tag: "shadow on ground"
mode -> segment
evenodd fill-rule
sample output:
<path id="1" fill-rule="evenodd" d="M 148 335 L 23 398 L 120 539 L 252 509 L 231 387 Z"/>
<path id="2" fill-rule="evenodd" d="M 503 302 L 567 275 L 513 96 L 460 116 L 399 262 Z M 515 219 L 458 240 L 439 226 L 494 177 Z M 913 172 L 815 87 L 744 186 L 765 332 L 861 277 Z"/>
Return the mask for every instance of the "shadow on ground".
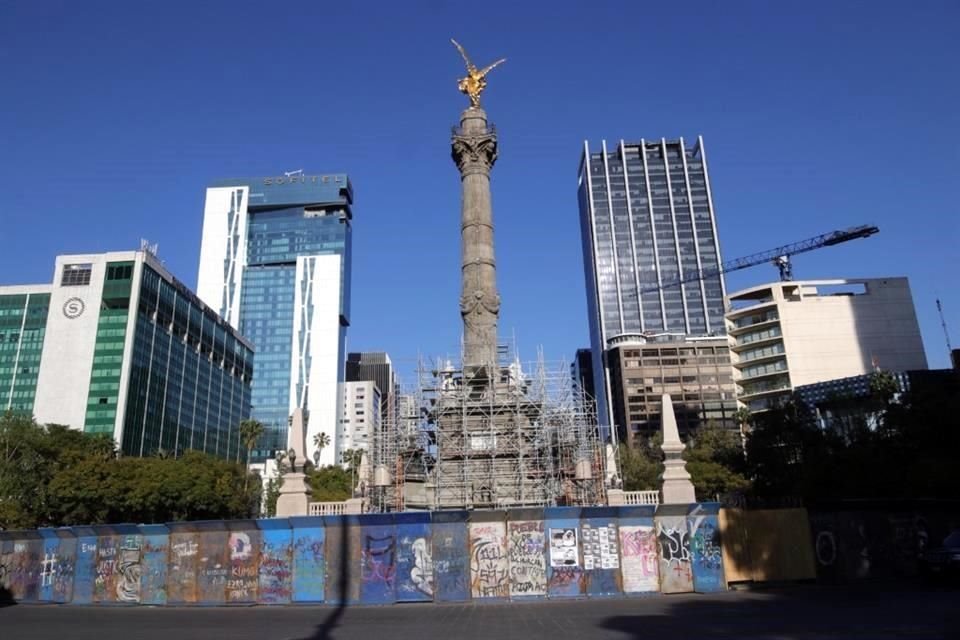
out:
<path id="1" fill-rule="evenodd" d="M 915 637 L 960 638 L 960 589 L 954 586 L 905 585 L 877 583 L 852 589 L 842 586 L 796 586 L 766 590 L 758 589 L 745 594 L 718 594 L 710 596 L 687 596 L 674 600 L 675 596 L 665 596 L 664 610 L 606 617 L 599 625 L 601 629 L 623 632 L 624 637 L 647 640 L 662 634 L 685 637 L 701 636 L 712 637 L 842 637 L 897 638 L 907 636 Z M 903 603 L 907 589 L 911 593 L 908 606 Z M 917 590 L 924 592 L 917 598 Z"/>

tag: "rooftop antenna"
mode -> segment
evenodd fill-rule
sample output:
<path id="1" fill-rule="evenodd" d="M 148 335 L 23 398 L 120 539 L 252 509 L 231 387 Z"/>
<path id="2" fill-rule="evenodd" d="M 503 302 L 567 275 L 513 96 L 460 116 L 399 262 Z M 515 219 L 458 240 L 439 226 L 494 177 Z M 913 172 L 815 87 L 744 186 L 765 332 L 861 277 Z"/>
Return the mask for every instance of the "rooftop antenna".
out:
<path id="1" fill-rule="evenodd" d="M 158 257 L 159 243 L 150 243 L 146 238 L 140 238 L 140 251 L 149 253 L 155 257 Z"/>
<path id="2" fill-rule="evenodd" d="M 297 170 L 286 172 L 284 172 L 285 176 L 289 178 L 295 175 L 303 176 L 303 169 L 299 169 Z"/>

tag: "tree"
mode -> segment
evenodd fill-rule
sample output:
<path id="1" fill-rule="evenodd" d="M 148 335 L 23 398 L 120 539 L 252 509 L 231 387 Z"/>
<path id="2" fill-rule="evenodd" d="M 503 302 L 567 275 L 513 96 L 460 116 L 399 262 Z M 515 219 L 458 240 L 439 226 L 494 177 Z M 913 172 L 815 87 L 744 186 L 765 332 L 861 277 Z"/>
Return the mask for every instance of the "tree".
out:
<path id="1" fill-rule="evenodd" d="M 252 419 L 247 419 L 240 422 L 240 439 L 247 449 L 246 465 L 249 466 L 253 450 L 265 431 L 264 425 L 259 421 Z M 244 488 L 247 489 L 249 485 L 249 471 L 245 474 L 244 483 Z"/>
<path id="2" fill-rule="evenodd" d="M 319 459 L 323 449 L 328 446 L 329 446 L 331 441 L 329 435 L 323 432 L 320 432 L 314 436 L 313 443 L 316 448 L 317 458 L 317 466 L 319 466 Z"/>
<path id="3" fill-rule="evenodd" d="M 240 422 L 240 439 L 247 451 L 246 464 L 249 465 L 253 450 L 266 431 L 262 423 L 254 419 L 247 419 Z"/>
<path id="4" fill-rule="evenodd" d="M 656 435 L 646 441 L 640 438 L 637 446 L 633 447 L 625 445 L 620 447 L 620 472 L 623 482 L 623 490 L 628 491 L 653 490 L 659 489 L 659 477 L 663 471 L 662 455 L 659 448 L 660 436 Z"/>
<path id="5" fill-rule="evenodd" d="M 261 487 L 250 489 L 240 480 L 247 475 L 243 466 L 190 450 L 178 459 L 157 456 L 116 458 L 113 440 L 108 436 L 87 434 L 61 425 L 39 426 L 30 418 L 3 416 L 0 420 L 0 528 L 27 528 L 125 522 L 150 523 L 187 519 L 217 519 L 249 517 L 254 514 Z"/>
<path id="6" fill-rule="evenodd" d="M 307 477 L 307 482 L 310 488 L 313 501 L 342 501 L 352 497 L 353 492 L 351 476 L 350 472 L 337 465 L 311 469 Z"/>
<path id="7" fill-rule="evenodd" d="M 684 452 L 684 458 L 698 497 L 702 501 L 714 500 L 721 495 L 737 492 L 742 492 L 749 488 L 750 483 L 746 476 L 745 462 L 739 434 L 711 422 L 697 430 Z"/>

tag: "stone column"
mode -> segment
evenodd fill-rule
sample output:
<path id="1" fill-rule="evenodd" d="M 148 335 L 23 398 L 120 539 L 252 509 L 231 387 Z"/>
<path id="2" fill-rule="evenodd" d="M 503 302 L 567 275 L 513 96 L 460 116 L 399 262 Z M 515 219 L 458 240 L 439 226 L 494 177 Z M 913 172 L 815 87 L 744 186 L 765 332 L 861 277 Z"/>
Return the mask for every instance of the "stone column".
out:
<path id="1" fill-rule="evenodd" d="M 680 439 L 670 394 L 662 394 L 662 419 L 663 443 L 661 447 L 665 455 L 664 470 L 662 475 L 661 498 L 661 504 L 690 504 L 696 502 L 695 490 L 690 475 L 685 468 L 685 462 L 682 458 L 682 452 L 686 447 Z"/>
<path id="2" fill-rule="evenodd" d="M 470 107 L 461 114 L 460 127 L 455 129 L 452 138 L 452 156 L 460 171 L 462 184 L 461 223 L 462 253 L 462 282 L 460 307 L 464 330 L 463 366 L 465 370 L 488 366 L 490 376 L 497 364 L 497 324 L 500 301 L 496 286 L 496 267 L 494 257 L 492 212 L 490 192 L 490 171 L 497 158 L 497 140 L 495 130 L 488 126 L 485 111 L 478 107 Z"/>

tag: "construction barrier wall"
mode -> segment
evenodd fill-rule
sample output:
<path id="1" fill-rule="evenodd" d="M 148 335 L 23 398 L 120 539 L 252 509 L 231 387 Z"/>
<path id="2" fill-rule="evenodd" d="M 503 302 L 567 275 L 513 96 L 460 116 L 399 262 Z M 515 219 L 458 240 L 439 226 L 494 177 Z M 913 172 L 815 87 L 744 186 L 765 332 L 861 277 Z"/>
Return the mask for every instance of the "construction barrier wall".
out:
<path id="1" fill-rule="evenodd" d="M 902 502 L 866 501 L 853 505 L 842 505 L 836 510 L 812 510 L 809 517 L 812 536 L 812 554 L 811 563 L 818 581 L 833 584 L 867 580 L 892 580 L 913 578 L 919 574 L 918 561 L 924 550 L 939 547 L 951 532 L 960 530 L 960 504 L 956 501 L 931 501 Z"/>
<path id="2" fill-rule="evenodd" d="M 128 524 L 0 532 L 0 594 L 21 602 L 123 605 L 229 606 L 312 603 L 385 605 L 400 602 L 488 602 L 719 591 L 734 579 L 774 579 L 808 575 L 793 568 L 814 554 L 805 512 L 729 512 L 709 504 L 660 506 L 530 508 L 505 510 L 421 512 L 138 525 Z M 840 540 L 840 531 L 861 530 L 848 516 L 816 519 L 817 557 L 825 567 L 848 566 L 849 547 L 836 542 L 829 548 L 824 539 Z"/>

